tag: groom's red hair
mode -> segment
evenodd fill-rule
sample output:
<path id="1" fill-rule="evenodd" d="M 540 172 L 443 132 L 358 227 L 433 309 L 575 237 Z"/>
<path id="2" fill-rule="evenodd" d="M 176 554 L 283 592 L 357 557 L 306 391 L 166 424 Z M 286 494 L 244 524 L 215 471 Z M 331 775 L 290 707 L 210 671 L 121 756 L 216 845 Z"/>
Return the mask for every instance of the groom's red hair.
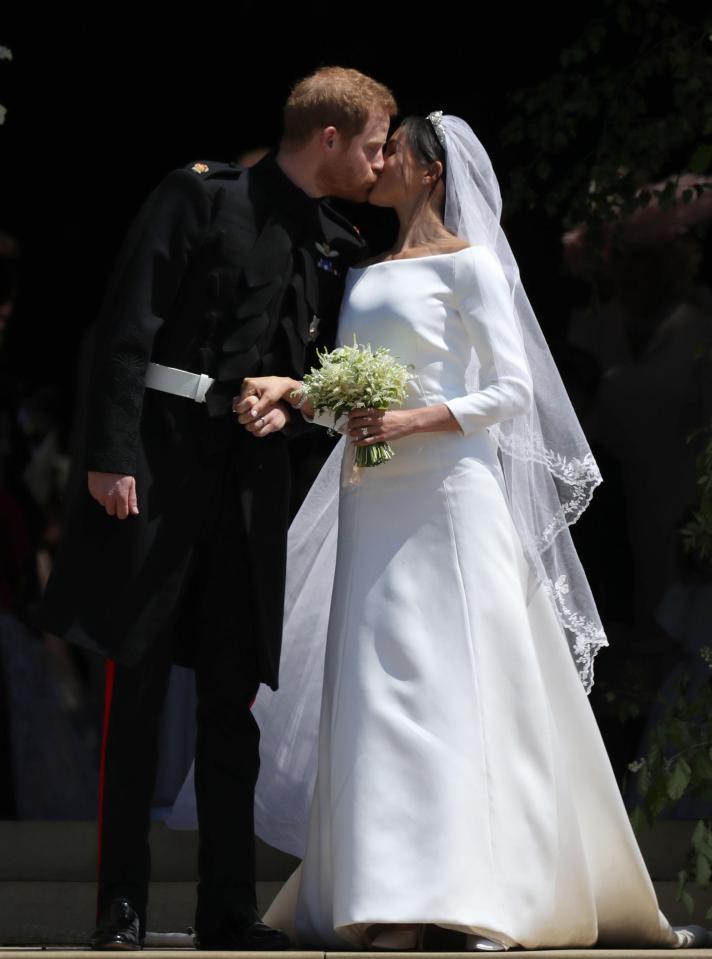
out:
<path id="1" fill-rule="evenodd" d="M 322 67 L 300 80 L 293 86 L 284 108 L 282 145 L 292 148 L 304 145 L 317 130 L 333 125 L 347 140 L 363 131 L 372 110 L 384 110 L 390 117 L 398 113 L 398 107 L 392 91 L 384 85 L 355 69 L 336 66 Z"/>

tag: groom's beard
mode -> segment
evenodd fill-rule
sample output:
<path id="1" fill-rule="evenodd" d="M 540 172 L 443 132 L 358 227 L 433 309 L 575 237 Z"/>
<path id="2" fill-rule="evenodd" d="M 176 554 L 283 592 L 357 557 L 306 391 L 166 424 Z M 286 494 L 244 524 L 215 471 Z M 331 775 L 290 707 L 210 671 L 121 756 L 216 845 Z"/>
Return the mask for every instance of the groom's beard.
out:
<path id="1" fill-rule="evenodd" d="M 337 158 L 322 166 L 319 172 L 318 181 L 320 188 L 326 196 L 339 197 L 356 202 L 367 202 L 370 191 L 377 181 L 377 177 L 370 170 L 365 176 L 361 173 L 357 173 L 342 159 Z"/>

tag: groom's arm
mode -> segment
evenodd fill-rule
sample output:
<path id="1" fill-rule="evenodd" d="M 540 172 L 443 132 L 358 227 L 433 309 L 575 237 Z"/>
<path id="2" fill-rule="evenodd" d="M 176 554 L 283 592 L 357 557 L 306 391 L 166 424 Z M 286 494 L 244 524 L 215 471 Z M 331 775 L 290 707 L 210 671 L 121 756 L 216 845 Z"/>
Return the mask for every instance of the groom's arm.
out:
<path id="1" fill-rule="evenodd" d="M 84 467 L 88 470 L 128 475 L 136 474 L 140 424 L 145 388 L 145 376 L 154 340 L 170 313 L 191 257 L 203 241 L 211 221 L 211 200 L 200 179 L 190 170 L 181 167 L 167 175 L 146 199 L 131 225 L 115 260 L 97 324 L 91 376 L 91 400 L 87 415 L 87 430 Z"/>

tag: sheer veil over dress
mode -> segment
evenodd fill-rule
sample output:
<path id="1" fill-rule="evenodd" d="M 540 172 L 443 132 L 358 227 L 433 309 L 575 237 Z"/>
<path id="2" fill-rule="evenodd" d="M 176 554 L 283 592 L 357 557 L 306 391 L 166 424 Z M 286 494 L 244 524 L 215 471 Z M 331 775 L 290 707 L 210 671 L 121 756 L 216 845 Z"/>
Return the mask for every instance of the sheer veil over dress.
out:
<path id="1" fill-rule="evenodd" d="M 447 155 L 445 226 L 471 244 L 455 252 L 381 261 L 348 271 L 338 328 L 338 343 L 383 346 L 414 368 L 406 408 L 446 403 L 461 430 L 411 434 L 391 442 L 395 456 L 374 468 L 353 467 L 354 445 L 345 434 L 325 464 L 290 528 L 279 690 L 262 685 L 252 709 L 261 729 L 261 767 L 256 791 L 255 830 L 263 840 L 302 859 L 263 918 L 292 935 L 299 947 L 336 950 L 368 948 L 380 924 L 433 924 L 467 933 L 466 948 L 475 951 L 597 946 L 678 948 L 706 943 L 702 927 L 672 927 L 661 911 L 587 696 L 593 683 L 593 656 L 607 641 L 568 529 L 587 505 L 600 476 L 519 279 L 516 263 L 499 224 L 499 192 L 487 154 L 465 121 L 438 113 L 429 115 Z M 176 828 L 195 828 L 192 770 L 167 822 Z M 343 432 L 345 423 L 324 412 L 315 419 Z"/>

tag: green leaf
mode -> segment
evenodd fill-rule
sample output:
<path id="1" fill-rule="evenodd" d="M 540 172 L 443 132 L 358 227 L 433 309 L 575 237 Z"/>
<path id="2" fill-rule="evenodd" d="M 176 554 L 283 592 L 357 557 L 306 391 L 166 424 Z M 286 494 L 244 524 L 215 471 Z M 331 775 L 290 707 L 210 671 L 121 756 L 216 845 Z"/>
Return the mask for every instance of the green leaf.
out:
<path id="1" fill-rule="evenodd" d="M 681 798 L 690 782 L 691 774 L 690 767 L 684 757 L 680 757 L 675 764 L 671 776 L 669 774 L 666 785 L 667 793 L 671 800 L 675 801 Z"/>
<path id="2" fill-rule="evenodd" d="M 684 891 L 682 895 L 682 901 L 687 909 L 688 913 L 692 914 L 694 907 L 694 901 L 692 896 L 688 891 Z"/>
<path id="3" fill-rule="evenodd" d="M 708 829 L 704 820 L 698 820 L 694 829 L 691 839 L 692 844 L 696 851 L 698 850 L 707 837 Z"/>
<path id="4" fill-rule="evenodd" d="M 659 817 L 662 812 L 672 804 L 667 793 L 665 780 L 662 776 L 659 780 L 654 781 L 653 785 L 647 797 L 647 804 L 652 823 Z"/>
<path id="5" fill-rule="evenodd" d="M 712 785 L 712 763 L 706 753 L 699 752 L 692 757 L 692 770 L 693 768 L 692 781 L 696 788 L 701 788 L 707 785 Z"/>
<path id="6" fill-rule="evenodd" d="M 701 144 L 695 150 L 689 162 L 689 166 L 692 172 L 701 173 L 708 171 L 712 163 L 712 145 L 708 144 Z"/>
<path id="7" fill-rule="evenodd" d="M 689 742 L 689 724 L 677 717 L 671 717 L 666 724 L 666 728 L 671 739 L 676 746 L 680 747 Z"/>
<path id="8" fill-rule="evenodd" d="M 646 818 L 642 807 L 638 805 L 633 810 L 629 817 L 632 827 L 636 835 L 639 835 L 641 828 L 646 824 Z"/>

